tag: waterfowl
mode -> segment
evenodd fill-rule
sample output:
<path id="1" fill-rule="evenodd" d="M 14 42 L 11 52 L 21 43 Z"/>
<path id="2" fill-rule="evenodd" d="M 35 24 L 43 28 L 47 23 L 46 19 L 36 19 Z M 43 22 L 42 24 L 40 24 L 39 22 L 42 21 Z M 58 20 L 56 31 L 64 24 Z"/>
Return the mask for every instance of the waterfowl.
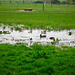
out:
<path id="1" fill-rule="evenodd" d="M 68 35 L 72 35 L 72 32 L 68 32 Z"/>
<path id="2" fill-rule="evenodd" d="M 40 39 L 42 37 L 46 37 L 46 35 L 44 34 L 40 34 Z"/>
<path id="3" fill-rule="evenodd" d="M 49 39 L 56 39 L 54 37 L 50 37 Z"/>

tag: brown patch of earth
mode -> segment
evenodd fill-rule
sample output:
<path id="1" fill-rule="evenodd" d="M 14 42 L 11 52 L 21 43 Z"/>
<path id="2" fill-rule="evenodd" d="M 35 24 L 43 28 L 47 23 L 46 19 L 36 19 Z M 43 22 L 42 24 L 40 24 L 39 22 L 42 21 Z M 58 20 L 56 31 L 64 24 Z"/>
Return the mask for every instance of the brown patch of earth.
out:
<path id="1" fill-rule="evenodd" d="M 34 12 L 36 10 L 28 11 L 23 10 L 19 10 L 17 11 L 24 12 Z"/>

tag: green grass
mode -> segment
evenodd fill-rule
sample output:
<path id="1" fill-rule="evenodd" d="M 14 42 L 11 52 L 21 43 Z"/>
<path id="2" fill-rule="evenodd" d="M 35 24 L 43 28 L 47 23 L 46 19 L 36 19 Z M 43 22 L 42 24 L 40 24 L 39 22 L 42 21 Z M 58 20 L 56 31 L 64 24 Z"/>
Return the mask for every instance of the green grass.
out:
<path id="1" fill-rule="evenodd" d="M 75 9 L 74 5 L 67 5 L 69 6 L 65 5 L 54 5 L 53 4 L 52 9 L 49 4 L 45 5 L 45 11 L 43 11 L 42 6 L 41 4 L 36 4 L 38 5 L 32 4 L 19 4 L 19 6 L 16 5 L 18 4 L 2 4 L 0 7 L 0 23 L 8 24 L 9 25 L 13 25 L 13 23 L 17 25 L 20 24 L 24 24 L 25 26 L 23 27 L 27 28 L 31 27 L 32 28 L 46 28 L 48 25 L 51 29 L 51 27 L 56 30 L 57 29 L 75 29 L 75 12 L 74 8 Z M 36 11 L 28 12 L 21 12 L 18 10 L 22 10 L 26 8 L 31 8 Z M 49 13 L 50 11 L 50 15 L 49 17 Z"/>
<path id="2" fill-rule="evenodd" d="M 75 47 L 62 47 L 62 49 L 54 46 L 45 46 L 34 44 L 34 45 L 30 47 L 26 47 L 26 46 L 22 44 L 20 45 L 14 45 L 4 44 L 0 44 L 0 74 L 3 75 L 38 75 L 36 74 L 41 75 L 65 75 L 69 74 L 70 75 L 74 75 L 75 73 Z"/>
<path id="3" fill-rule="evenodd" d="M 63 47 L 61 48 L 53 46 L 45 46 L 34 44 L 33 46 L 27 47 L 23 44 L 15 45 L 4 44 L 0 44 L 0 74 L 3 75 L 75 75 L 75 47 Z M 16 30 L 20 30 L 20 29 L 17 25 L 23 24 L 24 26 L 24 28 L 42 28 L 50 30 L 52 27 L 53 29 L 53 30 L 70 29 L 75 29 L 75 6 L 73 5 L 52 5 L 52 9 L 49 4 L 45 5 L 45 11 L 43 11 L 42 6 L 41 4 L 18 4 L 0 4 L 0 23 L 2 23 L 6 25 L 14 26 Z M 21 12 L 18 10 L 22 10 L 26 8 L 31 8 L 36 11 L 28 12 Z M 2 31 L 0 31 L 0 34 L 2 34 Z M 12 30 L 14 29 L 12 28 L 11 28 Z M 50 11 L 50 15 L 49 13 Z M 16 28 L 15 26 L 16 25 Z M 4 28 L 5 30 L 5 27 Z"/>
<path id="4" fill-rule="evenodd" d="M 0 44 L 0 74 L 3 75 L 75 75 L 75 47 L 64 47 L 66 46 L 59 48 L 60 47 L 50 46 L 45 46 L 34 44 L 33 46 L 27 47 L 23 44 L 15 45 L 4 44 Z M 45 11 L 43 11 L 42 6 L 41 4 L 36 4 L 38 5 L 32 4 L 19 4 L 19 7 L 18 4 L 1 4 L 0 7 L 0 23 L 2 23 L 6 25 L 15 26 L 16 24 L 16 29 L 16 30 L 20 30 L 20 29 L 17 25 L 24 24 L 24 28 L 30 28 L 31 26 L 31 30 L 33 28 L 44 28 L 50 30 L 52 28 L 54 29 L 52 30 L 71 29 L 75 29 L 75 6 L 73 5 L 52 5 L 52 9 L 49 4 L 45 5 Z M 28 12 L 21 12 L 17 10 L 22 10 L 26 8 L 31 8 L 36 11 Z M 0 31 L 0 34 L 2 34 L 2 31 Z M 12 30 L 14 29 L 12 28 L 11 28 Z M 50 15 L 49 13 L 50 11 Z M 48 29 L 47 27 L 48 25 Z"/>

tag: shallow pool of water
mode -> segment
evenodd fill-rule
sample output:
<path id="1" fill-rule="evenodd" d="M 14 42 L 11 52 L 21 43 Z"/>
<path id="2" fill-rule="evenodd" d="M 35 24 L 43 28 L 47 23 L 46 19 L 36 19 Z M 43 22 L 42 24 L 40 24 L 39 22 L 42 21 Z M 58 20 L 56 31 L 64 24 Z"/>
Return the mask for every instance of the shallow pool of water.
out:
<path id="1" fill-rule="evenodd" d="M 47 45 L 47 44 L 50 45 L 55 45 L 70 46 L 75 46 L 75 30 L 69 30 L 55 31 L 46 31 L 46 34 L 44 34 L 46 37 L 40 37 L 40 34 L 43 34 L 41 33 L 43 30 L 42 29 L 38 29 L 28 30 L 25 29 L 20 32 L 18 31 L 13 30 L 13 31 L 9 28 L 11 27 L 6 26 L 3 30 L 3 26 L 1 26 L 0 29 L 0 31 L 8 31 L 11 33 L 9 34 L 2 34 L 4 33 L 0 34 L 0 43 L 8 43 L 12 44 L 21 43 L 27 43 L 28 45 L 29 46 L 33 44 L 34 43 L 42 44 Z M 55 38 L 54 42 L 51 38 L 50 40 L 50 37 L 54 37 Z M 69 35 L 69 33 L 70 32 L 73 34 Z M 56 40 L 57 39 L 59 40 Z"/>

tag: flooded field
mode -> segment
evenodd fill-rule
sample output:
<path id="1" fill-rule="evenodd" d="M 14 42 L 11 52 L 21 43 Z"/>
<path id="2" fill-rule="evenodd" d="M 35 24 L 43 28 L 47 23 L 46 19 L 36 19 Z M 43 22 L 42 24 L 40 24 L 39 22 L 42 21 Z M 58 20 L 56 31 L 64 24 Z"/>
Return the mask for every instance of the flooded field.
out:
<path id="1" fill-rule="evenodd" d="M 55 31 L 51 31 L 39 29 L 28 29 L 30 30 L 24 29 L 20 31 L 14 29 L 16 28 L 12 28 L 8 26 L 4 27 L 5 26 L 0 26 L 0 43 L 7 43 L 11 44 L 22 43 L 26 43 L 28 47 L 29 46 L 34 44 L 32 43 L 35 43 L 47 45 L 55 45 L 70 46 L 75 46 L 75 30 L 67 30 Z"/>

